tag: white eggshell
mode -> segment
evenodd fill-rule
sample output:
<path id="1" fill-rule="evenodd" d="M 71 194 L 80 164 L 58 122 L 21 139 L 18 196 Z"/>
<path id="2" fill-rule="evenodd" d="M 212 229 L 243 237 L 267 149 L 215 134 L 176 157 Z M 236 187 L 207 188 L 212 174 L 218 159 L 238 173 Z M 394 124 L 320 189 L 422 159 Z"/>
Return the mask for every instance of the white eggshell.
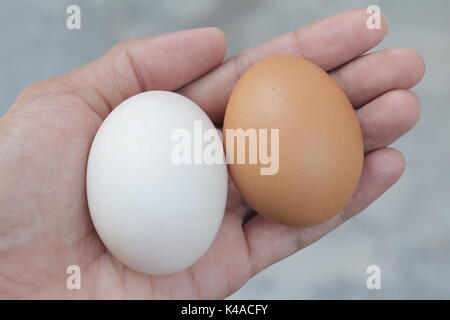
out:
<path id="1" fill-rule="evenodd" d="M 227 170 L 225 164 L 177 164 L 172 161 L 171 154 L 175 143 L 170 139 L 174 130 L 181 128 L 188 129 L 194 137 L 194 121 L 201 121 L 203 130 L 214 129 L 214 125 L 207 116 L 194 102 L 179 94 L 163 91 L 149 91 L 131 97 L 114 109 L 101 125 L 92 144 L 87 165 L 87 191 L 88 203 L 92 219 L 100 238 L 113 255 L 132 269 L 147 274 L 160 275 L 178 272 L 192 265 L 205 253 L 217 234 L 224 212 L 227 193 Z"/>

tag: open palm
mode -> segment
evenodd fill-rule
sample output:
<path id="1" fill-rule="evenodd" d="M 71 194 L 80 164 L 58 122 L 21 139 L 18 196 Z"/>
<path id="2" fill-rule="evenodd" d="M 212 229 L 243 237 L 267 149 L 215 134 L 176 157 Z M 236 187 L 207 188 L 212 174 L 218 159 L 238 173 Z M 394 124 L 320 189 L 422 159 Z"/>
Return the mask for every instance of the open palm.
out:
<path id="1" fill-rule="evenodd" d="M 395 48 L 363 55 L 382 40 L 386 32 L 386 24 L 379 30 L 367 30 L 365 11 L 359 9 L 343 13 L 286 34 L 242 53 L 224 62 L 226 43 L 222 32 L 214 28 L 190 30 L 153 37 L 134 39 L 121 43 L 97 60 L 79 69 L 55 78 L 36 83 L 25 89 L 5 115 L 0 118 L 0 298 L 224 298 L 239 288 L 256 273 L 315 241 L 374 201 L 400 177 L 404 168 L 404 161 L 400 152 L 386 147 L 413 127 L 419 116 L 418 98 L 408 90 L 420 81 L 424 72 L 423 61 L 417 53 L 409 49 Z M 91 142 L 102 121 L 114 107 L 127 98 L 142 91 L 157 90 L 177 91 L 198 103 L 216 124 L 220 126 L 231 89 L 241 74 L 256 61 L 275 54 L 288 54 L 306 58 L 328 71 L 344 90 L 354 106 L 362 128 L 366 155 L 362 178 L 354 197 L 341 213 L 329 221 L 311 228 L 290 228 L 273 223 L 251 212 L 231 183 L 226 213 L 218 236 L 209 250 L 194 266 L 174 275 L 153 277 L 138 273 L 124 266 L 107 251 L 95 231 L 88 210 L 85 191 L 85 177 L 86 163 Z M 66 267 L 74 264 L 81 267 L 81 290 L 66 289 Z"/>

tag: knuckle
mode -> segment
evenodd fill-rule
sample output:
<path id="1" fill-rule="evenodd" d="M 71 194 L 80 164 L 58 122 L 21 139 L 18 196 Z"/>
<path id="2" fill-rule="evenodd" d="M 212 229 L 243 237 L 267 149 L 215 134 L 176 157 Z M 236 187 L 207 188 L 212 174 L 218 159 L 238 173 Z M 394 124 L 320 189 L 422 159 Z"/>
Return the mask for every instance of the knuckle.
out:
<path id="1" fill-rule="evenodd" d="M 231 60 L 236 78 L 239 79 L 248 68 L 253 64 L 247 52 L 243 51 L 242 53 L 238 54 L 234 57 Z"/>

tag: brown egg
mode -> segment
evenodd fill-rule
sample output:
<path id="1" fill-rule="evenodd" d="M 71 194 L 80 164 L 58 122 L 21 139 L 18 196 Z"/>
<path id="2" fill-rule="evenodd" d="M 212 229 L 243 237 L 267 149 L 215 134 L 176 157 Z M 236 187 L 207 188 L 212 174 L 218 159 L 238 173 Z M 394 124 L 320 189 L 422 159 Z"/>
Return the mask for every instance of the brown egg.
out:
<path id="1" fill-rule="evenodd" d="M 345 94 L 334 80 L 324 71 L 309 61 L 291 56 L 282 55 L 270 57 L 253 65 L 239 80 L 233 90 L 226 110 L 224 122 L 224 138 L 229 171 L 234 183 L 246 201 L 254 210 L 268 219 L 287 225 L 303 227 L 315 225 L 331 218 L 344 208 L 357 187 L 363 167 L 363 145 L 361 132 L 357 118 L 351 104 Z M 278 128 L 278 141 L 276 134 Z"/>

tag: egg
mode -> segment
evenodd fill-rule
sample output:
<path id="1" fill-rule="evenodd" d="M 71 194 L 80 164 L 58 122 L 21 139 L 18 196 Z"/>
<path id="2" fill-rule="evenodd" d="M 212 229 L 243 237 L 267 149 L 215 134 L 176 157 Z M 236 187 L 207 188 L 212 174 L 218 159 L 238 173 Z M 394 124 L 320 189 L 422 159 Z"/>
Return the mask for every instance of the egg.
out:
<path id="1" fill-rule="evenodd" d="M 255 64 L 245 72 L 234 87 L 226 109 L 223 128 L 229 171 L 235 185 L 249 205 L 257 212 L 270 220 L 290 226 L 306 227 L 318 224 L 329 219 L 341 211 L 351 198 L 358 184 L 363 166 L 363 144 L 361 132 L 357 118 L 351 104 L 342 89 L 329 75 L 316 65 L 304 59 L 285 55 L 270 57 Z"/>
<path id="2" fill-rule="evenodd" d="M 218 132 L 208 117 L 194 102 L 179 94 L 162 91 L 150 91 L 133 96 L 116 107 L 102 123 L 93 141 L 88 158 L 86 180 L 88 205 L 96 231 L 104 244 L 117 259 L 132 269 L 147 274 L 160 275 L 178 272 L 192 265 L 206 252 L 217 234 L 225 209 L 228 180 L 226 164 L 219 162 L 194 161 L 194 150 L 202 150 L 203 132 Z M 224 157 L 222 142 L 220 137 L 207 145 L 213 146 L 218 158 Z M 185 149 L 179 148 L 183 141 Z"/>

